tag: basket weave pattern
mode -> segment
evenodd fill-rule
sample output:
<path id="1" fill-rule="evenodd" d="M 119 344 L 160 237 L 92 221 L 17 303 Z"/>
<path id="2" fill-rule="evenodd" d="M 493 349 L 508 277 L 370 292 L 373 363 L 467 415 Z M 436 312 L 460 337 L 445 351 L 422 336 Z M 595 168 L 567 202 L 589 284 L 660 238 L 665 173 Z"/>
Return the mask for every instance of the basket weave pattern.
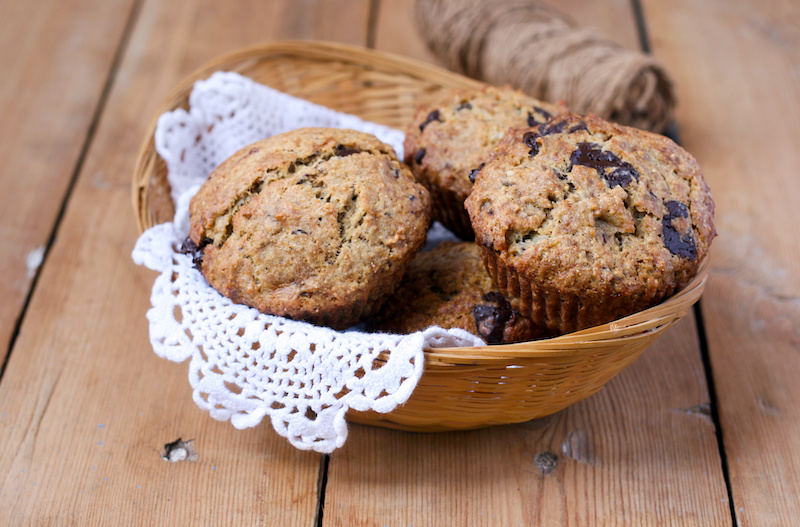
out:
<path id="1" fill-rule="evenodd" d="M 701 296 L 709 268 L 705 261 L 697 277 L 684 289 L 661 304 L 615 322 L 550 339 L 523 343 L 473 348 L 425 349 L 425 371 L 408 403 L 388 414 L 350 412 L 349 421 L 414 431 L 435 431 L 468 429 L 519 422 L 552 414 L 596 392 L 644 351 L 666 329 L 682 317 Z M 312 42 L 277 42 L 244 49 L 215 60 L 185 79 L 157 110 L 141 149 L 133 180 L 134 207 L 140 231 L 173 218 L 174 210 L 167 181 L 166 165 L 156 153 L 153 138 L 157 115 L 179 108 L 186 108 L 194 82 L 219 71 L 233 71 L 288 94 L 404 131 L 418 104 L 443 89 L 476 87 L 481 83 L 440 68 L 392 55 L 340 44 Z"/>

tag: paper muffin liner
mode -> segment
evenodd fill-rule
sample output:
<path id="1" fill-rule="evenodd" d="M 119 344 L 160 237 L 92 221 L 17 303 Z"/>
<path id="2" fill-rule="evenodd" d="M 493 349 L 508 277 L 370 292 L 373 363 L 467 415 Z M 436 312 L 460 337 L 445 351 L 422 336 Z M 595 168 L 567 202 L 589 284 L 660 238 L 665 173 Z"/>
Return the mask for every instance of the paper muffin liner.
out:
<path id="1" fill-rule="evenodd" d="M 489 273 L 499 290 L 509 301 L 515 310 L 532 320 L 535 324 L 560 333 L 568 333 L 607 323 L 647 308 L 660 302 L 675 293 L 680 288 L 666 283 L 659 288 L 627 295 L 615 294 L 596 299 L 585 296 L 562 292 L 552 287 L 545 287 L 529 279 L 489 248 L 481 246 L 481 255 Z"/>

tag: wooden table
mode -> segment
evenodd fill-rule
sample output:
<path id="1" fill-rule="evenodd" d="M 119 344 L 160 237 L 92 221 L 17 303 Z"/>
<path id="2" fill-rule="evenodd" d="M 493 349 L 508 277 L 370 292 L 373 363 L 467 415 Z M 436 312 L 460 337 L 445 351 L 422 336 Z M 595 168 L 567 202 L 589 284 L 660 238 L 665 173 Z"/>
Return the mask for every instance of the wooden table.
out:
<path id="1" fill-rule="evenodd" d="M 412 28 L 412 0 L 239 0 L 228 2 L 189 0 L 40 0 L 0 3 L 0 157 L 2 161 L 0 291 L 0 525 L 667 525 L 798 525 L 800 514 L 800 291 L 798 228 L 800 217 L 800 6 L 795 0 L 553 1 L 579 21 L 634 49 L 646 41 L 675 77 L 679 101 L 677 124 L 682 144 L 699 159 L 716 199 L 719 236 L 712 247 L 711 275 L 699 310 L 685 318 L 599 393 L 553 416 L 523 424 L 460 433 L 416 434 L 352 425 L 346 446 L 329 456 L 295 450 L 266 424 L 244 432 L 212 419 L 192 403 L 186 364 L 169 363 L 151 353 L 145 316 L 154 273 L 133 263 L 129 255 L 138 234 L 131 205 L 131 179 L 138 149 L 155 109 L 180 79 L 214 57 L 252 43 L 292 38 L 341 41 L 434 61 Z M 200 455 L 197 461 L 173 463 L 162 460 L 165 443 L 188 438 Z"/>

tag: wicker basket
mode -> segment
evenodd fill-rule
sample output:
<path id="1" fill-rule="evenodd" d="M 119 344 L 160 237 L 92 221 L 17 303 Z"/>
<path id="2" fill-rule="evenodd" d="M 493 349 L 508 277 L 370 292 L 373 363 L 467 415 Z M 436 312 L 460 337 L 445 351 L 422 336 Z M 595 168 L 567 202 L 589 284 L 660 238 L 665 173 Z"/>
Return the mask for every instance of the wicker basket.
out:
<path id="1" fill-rule="evenodd" d="M 434 431 L 470 429 L 525 421 L 552 414 L 594 393 L 635 359 L 665 330 L 683 316 L 701 296 L 708 272 L 707 260 L 693 282 L 662 304 L 611 323 L 551 339 L 516 344 L 469 348 L 426 349 L 424 374 L 409 401 L 389 414 L 352 412 L 347 416 L 350 421 L 411 431 Z M 431 65 L 392 55 L 340 44 L 313 42 L 276 42 L 244 49 L 217 59 L 185 79 L 158 109 L 141 150 L 133 181 L 134 206 L 140 230 L 172 219 L 174 212 L 166 179 L 166 166 L 155 151 L 153 139 L 157 115 L 181 107 L 186 108 L 194 81 L 206 78 L 215 71 L 233 71 L 297 97 L 402 130 L 407 125 L 418 102 L 444 88 L 479 86 L 478 82 Z"/>

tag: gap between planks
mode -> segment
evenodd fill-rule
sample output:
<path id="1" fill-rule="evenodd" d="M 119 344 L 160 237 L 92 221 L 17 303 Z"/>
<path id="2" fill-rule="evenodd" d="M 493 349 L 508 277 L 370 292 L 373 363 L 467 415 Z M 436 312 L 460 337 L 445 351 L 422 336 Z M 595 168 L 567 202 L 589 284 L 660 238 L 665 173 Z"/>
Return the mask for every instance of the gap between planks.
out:
<path id="1" fill-rule="evenodd" d="M 710 400 L 710 416 L 714 425 L 721 468 L 726 487 L 730 509 L 732 525 L 737 525 L 737 521 L 730 480 L 728 462 L 725 450 L 717 405 L 717 396 L 710 367 L 710 361 L 703 319 L 699 301 L 692 310 L 697 330 L 697 338 Z M 321 455 L 320 465 L 316 514 L 314 521 L 315 527 L 322 527 L 324 523 L 323 518 L 324 514 L 325 498 L 330 460 L 330 455 Z M 630 0 L 635 19 L 640 48 L 646 53 L 651 54 L 651 47 L 644 13 L 640 0 Z M 371 49 L 375 48 L 378 14 L 381 0 L 370 0 L 367 34 L 365 46 Z M 673 121 L 665 134 L 680 145 L 677 125 Z"/>
<path id="2" fill-rule="evenodd" d="M 729 465 L 725 448 L 723 433 L 719 414 L 717 393 L 711 368 L 709 349 L 701 307 L 702 298 L 692 308 L 692 313 L 695 320 L 698 341 L 709 398 L 710 410 L 710 417 L 714 426 L 722 475 L 725 483 L 731 518 L 731 525 L 734 527 L 738 524 L 729 469 Z M 646 54 L 651 54 L 651 45 L 644 10 L 640 0 L 631 0 L 632 9 L 634 13 L 641 50 Z M 673 120 L 665 134 L 676 143 L 680 144 L 678 125 Z"/>
<path id="3" fill-rule="evenodd" d="M 41 248 L 41 256 L 38 261 L 38 265 L 29 269 L 32 274 L 30 285 L 9 339 L 7 352 L 3 361 L 0 365 L 0 382 L 2 382 L 5 372 L 27 313 L 32 296 L 35 291 L 43 268 L 47 261 L 51 249 L 57 237 L 60 226 L 80 173 L 83 167 L 89 148 L 93 141 L 102 114 L 105 108 L 112 87 L 140 12 L 143 0 L 134 0 L 117 49 L 107 75 L 101 92 L 89 123 L 85 137 L 64 193 L 51 230 L 45 243 Z"/>
<path id="4" fill-rule="evenodd" d="M 323 527 L 323 521 L 326 491 L 328 480 L 328 473 L 330 462 L 330 454 L 321 454 L 320 461 L 320 468 L 318 477 L 317 494 L 317 501 L 314 522 L 314 527 Z M 378 15 L 381 0 L 369 0 L 369 7 L 365 43 L 365 47 L 369 49 L 375 49 Z"/>

